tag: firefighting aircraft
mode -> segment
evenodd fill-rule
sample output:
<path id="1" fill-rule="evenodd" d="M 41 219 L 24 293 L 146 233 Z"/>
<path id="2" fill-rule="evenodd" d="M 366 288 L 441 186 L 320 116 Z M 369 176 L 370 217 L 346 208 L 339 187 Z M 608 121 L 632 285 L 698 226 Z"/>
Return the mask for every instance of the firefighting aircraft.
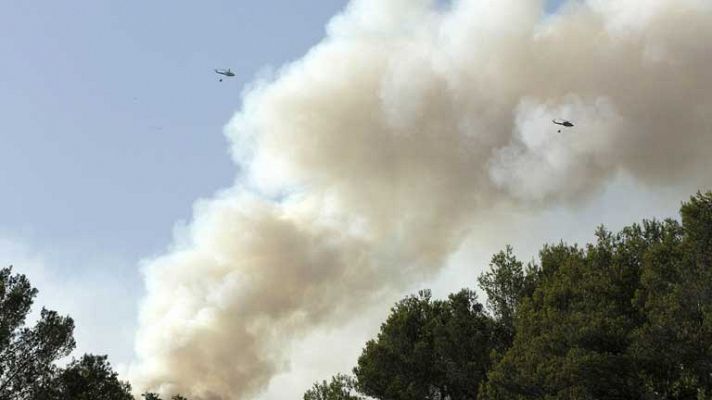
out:
<path id="1" fill-rule="evenodd" d="M 222 75 L 226 77 L 234 77 L 235 75 L 236 74 L 232 72 L 230 68 L 226 69 L 215 69 L 215 73 Z M 221 83 L 223 80 L 222 76 L 219 80 Z"/>
<path id="2" fill-rule="evenodd" d="M 554 122 L 552 123 L 559 125 L 569 128 L 569 127 L 573 127 L 575 125 L 573 123 L 567 120 L 559 119 L 555 119 L 551 121 Z M 560 129 L 556 132 L 560 133 L 561 131 Z"/>

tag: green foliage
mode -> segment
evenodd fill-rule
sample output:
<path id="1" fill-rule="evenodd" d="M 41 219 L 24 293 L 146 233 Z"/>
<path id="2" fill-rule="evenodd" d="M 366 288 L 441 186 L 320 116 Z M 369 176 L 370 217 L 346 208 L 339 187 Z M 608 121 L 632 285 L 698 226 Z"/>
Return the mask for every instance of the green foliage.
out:
<path id="1" fill-rule="evenodd" d="M 320 383 L 315 383 L 312 388 L 305 393 L 303 397 L 304 400 L 363 400 L 364 398 L 356 393 L 356 383 L 354 379 L 348 376 L 339 374 L 333 377 L 330 382 L 324 381 Z"/>
<path id="2" fill-rule="evenodd" d="M 502 350 L 511 346 L 515 333 L 514 318 L 521 299 L 532 292 L 536 283 L 536 275 L 531 265 L 525 275 L 522 263 L 515 258 L 511 246 L 507 246 L 505 250 L 493 256 L 490 265 L 490 270 L 484 273 L 478 278 L 479 286 L 486 294 L 488 299 L 487 303 L 494 316 L 497 330 L 495 335 L 499 343 L 497 347 Z"/>
<path id="3" fill-rule="evenodd" d="M 712 228 L 712 194 L 696 195 L 681 208 L 682 225 L 675 221 L 648 221 L 625 228 L 618 235 L 599 228 L 596 243 L 582 248 L 562 244 L 544 247 L 540 255 L 541 265 L 537 270 L 537 286 L 531 293 L 522 297 L 514 317 L 515 336 L 512 345 L 490 372 L 481 392 L 482 398 L 495 399 L 704 399 L 712 394 Z"/>
<path id="4" fill-rule="evenodd" d="M 708 192 L 704 194 L 699 193 L 681 207 L 681 213 L 683 225 L 689 245 L 693 246 L 695 254 L 702 257 L 708 257 L 712 251 L 712 192 Z M 708 258 L 702 261 L 709 261 Z"/>
<path id="5" fill-rule="evenodd" d="M 0 399 L 35 399 L 36 394 L 52 383 L 56 369 L 53 363 L 69 354 L 75 346 L 73 335 L 74 324 L 71 318 L 59 316 L 56 312 L 42 309 L 39 320 L 31 327 L 23 326 L 37 292 L 23 275 L 13 275 L 11 267 L 0 270 Z"/>
<path id="6" fill-rule="evenodd" d="M 55 362 L 69 355 L 76 345 L 73 336 L 74 323 L 71 318 L 61 316 L 53 311 L 42 309 L 39 319 L 32 327 L 25 326 L 25 321 L 37 292 L 30 284 L 25 276 L 13 274 L 11 267 L 0 269 L 0 400 L 87 400 L 91 399 L 114 400 L 132 400 L 129 384 L 118 380 L 117 374 L 113 372 L 105 356 L 84 355 L 81 359 L 72 361 L 64 368 L 57 367 Z"/>
<path id="7" fill-rule="evenodd" d="M 49 395 L 42 398 L 84 400 L 100 399 L 105 400 L 134 400 L 130 393 L 131 388 L 128 383 L 120 381 L 117 374 L 113 371 L 106 357 L 87 354 L 77 360 L 73 360 L 66 368 L 59 371 L 53 381 L 51 387 L 47 389 Z"/>
<path id="8" fill-rule="evenodd" d="M 12 267 L 0 269 L 0 316 L 0 348 L 4 349 L 7 348 L 17 329 L 24 324 L 26 316 L 30 310 L 33 300 L 37 293 L 37 290 L 31 287 L 30 283 L 24 275 L 12 275 Z"/>
<path id="9" fill-rule="evenodd" d="M 369 396 L 379 399 L 408 400 L 477 399 L 477 386 L 484 378 L 489 365 L 492 325 L 472 291 L 464 290 L 444 301 L 432 300 L 430 291 L 422 291 L 416 296 L 410 296 L 396 304 L 376 339 L 368 342 L 354 370 L 360 391 Z"/>

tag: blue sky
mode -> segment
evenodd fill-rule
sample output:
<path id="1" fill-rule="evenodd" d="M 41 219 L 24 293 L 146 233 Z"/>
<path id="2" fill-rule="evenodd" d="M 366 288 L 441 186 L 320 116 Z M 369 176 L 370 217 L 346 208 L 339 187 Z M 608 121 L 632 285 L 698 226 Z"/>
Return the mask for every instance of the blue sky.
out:
<path id="1" fill-rule="evenodd" d="M 21 233 L 38 242 L 92 242 L 97 250 L 140 256 L 162 248 L 170 237 L 170 227 L 176 220 L 189 217 L 191 202 L 231 183 L 235 173 L 221 129 L 238 106 L 241 86 L 267 65 L 277 66 L 300 55 L 323 36 L 325 22 L 345 3 L 337 1 L 290 2 L 273 0 L 258 2 L 219 1 L 203 2 L 76 1 L 68 3 L 8 2 L 0 16 L 0 51 L 4 56 L 0 68 L 0 109 L 2 113 L 2 145 L 0 149 L 0 182 L 5 189 L 0 199 L 2 230 Z M 240 74 L 236 80 L 219 84 L 211 69 L 230 66 Z"/>
<path id="2" fill-rule="evenodd" d="M 161 252 L 170 242 L 175 221 L 190 219 L 192 202 L 232 183 L 236 173 L 221 129 L 240 105 L 240 91 L 262 69 L 296 59 L 323 36 L 325 24 L 346 2 L 330 0 L 295 2 L 289 0 L 181 2 L 167 1 L 109 1 L 33 2 L 5 1 L 0 18 L 0 166 L 0 238 L 10 242 L 3 264 L 15 264 L 17 271 L 30 273 L 50 306 L 75 315 L 79 329 L 79 344 L 92 351 L 109 352 L 120 362 L 128 361 L 135 320 L 135 305 L 143 291 L 138 266 L 139 259 Z M 60 285 L 83 293 L 84 302 L 97 303 L 97 313 L 79 310 L 82 305 L 72 300 L 57 300 L 62 291 L 48 285 Z M 232 67 L 239 77 L 219 84 L 212 68 Z M 44 277 L 30 267 L 41 262 Z M 102 307 L 110 305 L 112 315 L 102 315 Z M 111 287 L 89 288 L 110 281 Z M 120 325 L 120 334 L 107 328 Z"/>

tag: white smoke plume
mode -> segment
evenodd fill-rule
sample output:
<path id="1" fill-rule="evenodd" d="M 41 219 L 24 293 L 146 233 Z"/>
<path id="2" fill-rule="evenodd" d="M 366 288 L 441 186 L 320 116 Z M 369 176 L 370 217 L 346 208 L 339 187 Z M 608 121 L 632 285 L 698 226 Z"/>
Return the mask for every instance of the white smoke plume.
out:
<path id="1" fill-rule="evenodd" d="M 709 184 L 712 168 L 712 3 L 707 0 L 592 0 L 567 4 L 555 15 L 545 15 L 542 0 L 459 0 L 446 7 L 432 0 L 354 0 L 329 24 L 327 37 L 300 60 L 283 68 L 274 79 L 254 84 L 244 97 L 244 106 L 227 127 L 236 163 L 246 172 L 238 185 L 213 199 L 198 203 L 189 230 L 167 255 L 148 261 L 145 270 L 148 295 L 142 303 L 133 378 L 140 388 L 187 395 L 204 400 L 250 399 L 287 365 L 285 346 L 314 328 L 340 323 L 383 294 L 436 273 L 478 218 L 496 205 L 508 204 L 535 207 L 575 203 L 595 193 L 614 175 L 623 172 L 648 185 L 666 185 L 683 180 Z M 554 118 L 570 119 L 576 126 L 558 133 Z"/>

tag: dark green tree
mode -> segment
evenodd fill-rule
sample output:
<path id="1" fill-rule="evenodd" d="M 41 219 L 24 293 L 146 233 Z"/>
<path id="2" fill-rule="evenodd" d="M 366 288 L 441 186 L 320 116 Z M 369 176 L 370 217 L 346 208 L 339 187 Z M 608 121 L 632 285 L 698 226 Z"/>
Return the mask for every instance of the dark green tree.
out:
<path id="1" fill-rule="evenodd" d="M 681 207 L 682 224 L 675 221 L 646 221 L 613 234 L 602 228 L 598 229 L 596 243 L 582 248 L 562 244 L 545 247 L 541 252 L 535 289 L 520 300 L 514 320 L 515 335 L 512 345 L 490 372 L 480 394 L 485 399 L 706 399 L 712 394 L 712 204 L 712 194 L 699 194 Z"/>
<path id="2" fill-rule="evenodd" d="M 32 327 L 24 326 L 37 292 L 25 276 L 12 273 L 12 267 L 0 269 L 0 400 L 87 400 L 91 399 L 114 400 L 132 400 L 129 383 L 121 382 L 111 368 L 105 356 L 85 355 L 78 360 L 74 360 L 63 368 L 57 367 L 56 362 L 69 355 L 76 345 L 73 336 L 74 323 L 71 318 L 62 316 L 53 311 L 42 309 L 38 320 Z"/>
<path id="3" fill-rule="evenodd" d="M 631 351 L 635 354 L 647 392 L 655 393 L 660 398 L 682 399 L 687 398 L 712 398 L 712 193 L 696 195 L 681 207 L 682 225 L 672 234 L 662 234 L 659 241 L 645 256 L 639 289 L 635 301 L 644 317 L 641 324 L 632 335 L 634 341 Z"/>
<path id="4" fill-rule="evenodd" d="M 376 399 L 401 400 L 462 400 L 477 399 L 477 386 L 484 378 L 489 365 L 489 354 L 491 347 L 492 324 L 472 290 L 464 290 L 450 296 L 448 300 L 432 300 L 430 291 L 422 291 L 416 296 L 410 296 L 396 304 L 376 339 L 368 342 L 358 361 L 358 365 L 354 370 L 361 392 Z"/>
<path id="5" fill-rule="evenodd" d="M 331 382 L 323 381 L 320 383 L 315 383 L 312 388 L 305 393 L 303 397 L 304 400 L 364 400 L 364 397 L 360 396 L 356 391 L 356 383 L 353 377 L 340 374 L 331 378 Z"/>
<path id="6" fill-rule="evenodd" d="M 34 399 L 36 393 L 52 382 L 55 373 L 54 362 L 68 355 L 75 346 L 73 335 L 74 324 L 71 318 L 61 316 L 53 311 L 42 309 L 39 320 L 31 327 L 25 327 L 25 321 L 37 292 L 24 275 L 14 275 L 11 267 L 0 270 L 0 399 Z"/>
<path id="7" fill-rule="evenodd" d="M 73 360 L 64 368 L 58 370 L 50 385 L 44 389 L 43 393 L 37 396 L 37 399 L 92 400 L 96 399 L 109 400 L 133 400 L 133 396 L 130 394 L 131 388 L 129 384 L 118 379 L 117 373 L 113 371 L 106 357 L 87 354 L 77 360 Z"/>
<path id="8" fill-rule="evenodd" d="M 536 270 L 530 265 L 525 273 L 522 263 L 515 257 L 511 246 L 507 246 L 505 250 L 494 255 L 490 263 L 490 269 L 482 274 L 478 279 L 479 286 L 487 296 L 487 304 L 496 322 L 496 331 L 495 336 L 498 343 L 497 349 L 501 351 L 511 346 L 515 333 L 514 320 L 517 309 L 522 298 L 532 293 L 536 284 Z"/>

